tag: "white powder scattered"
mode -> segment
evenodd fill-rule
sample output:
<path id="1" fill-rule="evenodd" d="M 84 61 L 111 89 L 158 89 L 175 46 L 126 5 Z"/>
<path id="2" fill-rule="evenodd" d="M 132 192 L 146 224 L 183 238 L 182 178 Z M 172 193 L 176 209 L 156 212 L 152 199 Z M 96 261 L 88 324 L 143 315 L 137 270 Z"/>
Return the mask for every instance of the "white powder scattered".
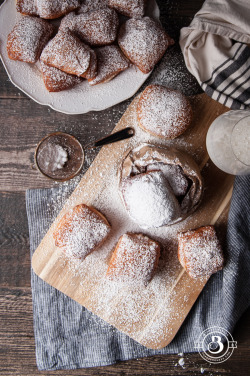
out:
<path id="1" fill-rule="evenodd" d="M 184 358 L 180 358 L 178 362 L 179 365 L 183 367 L 185 363 L 185 362 Z"/>

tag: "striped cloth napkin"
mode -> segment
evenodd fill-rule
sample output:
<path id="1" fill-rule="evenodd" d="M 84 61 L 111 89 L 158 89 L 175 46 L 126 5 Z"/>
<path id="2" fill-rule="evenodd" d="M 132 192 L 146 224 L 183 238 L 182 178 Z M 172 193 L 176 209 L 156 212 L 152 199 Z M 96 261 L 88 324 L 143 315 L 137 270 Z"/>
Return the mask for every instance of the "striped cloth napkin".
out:
<path id="1" fill-rule="evenodd" d="M 188 70 L 195 76 L 203 90 L 211 97 L 221 103 L 233 109 L 250 109 L 250 4 L 250 0 L 206 0 L 203 6 L 195 16 L 189 27 L 182 28 L 180 36 L 180 44 Z"/>

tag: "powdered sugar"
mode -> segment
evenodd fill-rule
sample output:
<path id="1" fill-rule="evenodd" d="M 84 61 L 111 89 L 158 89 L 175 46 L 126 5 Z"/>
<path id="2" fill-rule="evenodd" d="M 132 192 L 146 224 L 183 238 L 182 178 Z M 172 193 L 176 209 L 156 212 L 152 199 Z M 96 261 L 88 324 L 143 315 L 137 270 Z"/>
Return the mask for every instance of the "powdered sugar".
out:
<path id="1" fill-rule="evenodd" d="M 150 171 L 160 170 L 166 178 L 172 189 L 176 197 L 185 195 L 187 191 L 188 186 L 188 182 L 187 178 L 184 174 L 180 166 L 161 163 L 155 163 L 147 166 L 147 172 Z"/>
<path id="2" fill-rule="evenodd" d="M 167 180 L 161 171 L 152 171 L 146 174 L 140 174 L 122 182 L 122 187 L 121 187 L 126 208 L 132 219 L 136 222 L 143 228 L 158 227 L 172 223 L 180 218 L 181 212 L 179 204 Z"/>

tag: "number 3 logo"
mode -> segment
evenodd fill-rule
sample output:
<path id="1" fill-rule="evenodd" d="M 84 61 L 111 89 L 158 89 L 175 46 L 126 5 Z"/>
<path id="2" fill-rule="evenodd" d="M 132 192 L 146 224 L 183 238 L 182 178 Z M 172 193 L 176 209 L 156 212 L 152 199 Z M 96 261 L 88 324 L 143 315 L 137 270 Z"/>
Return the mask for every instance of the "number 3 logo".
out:
<path id="1" fill-rule="evenodd" d="M 209 352 L 211 352 L 213 354 L 218 354 L 223 351 L 224 347 L 223 343 L 221 341 L 221 337 L 219 336 L 212 336 L 212 342 L 210 342 L 208 346 Z"/>

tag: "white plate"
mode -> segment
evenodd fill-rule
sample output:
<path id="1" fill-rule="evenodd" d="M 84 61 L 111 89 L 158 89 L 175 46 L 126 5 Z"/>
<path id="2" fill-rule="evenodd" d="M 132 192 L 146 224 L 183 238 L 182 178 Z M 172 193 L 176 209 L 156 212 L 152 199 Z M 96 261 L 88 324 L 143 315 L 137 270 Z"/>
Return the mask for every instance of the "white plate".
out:
<path id="1" fill-rule="evenodd" d="M 41 74 L 36 64 L 30 64 L 12 60 L 8 58 L 6 47 L 7 37 L 17 21 L 21 16 L 16 10 L 16 0 L 6 0 L 0 8 L 0 56 L 7 73 L 12 83 L 31 98 L 40 104 L 49 106 L 55 110 L 61 112 L 68 114 L 80 114 L 92 111 L 99 111 L 108 108 L 129 98 L 135 94 L 150 74 L 144 74 L 134 66 L 121 73 L 110 82 L 91 87 L 86 81 L 69 90 L 56 93 L 49 93 L 44 86 Z M 156 19 L 159 19 L 160 12 L 155 0 L 150 0 L 147 9 L 146 14 Z"/>

